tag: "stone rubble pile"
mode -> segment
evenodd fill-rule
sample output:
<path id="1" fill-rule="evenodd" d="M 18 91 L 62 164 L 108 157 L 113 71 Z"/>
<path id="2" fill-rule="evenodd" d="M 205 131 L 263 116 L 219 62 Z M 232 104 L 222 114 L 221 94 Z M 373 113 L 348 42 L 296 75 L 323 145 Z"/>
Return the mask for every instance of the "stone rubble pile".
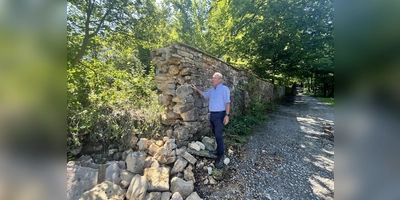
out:
<path id="1" fill-rule="evenodd" d="M 161 140 L 149 140 L 145 138 L 137 139 L 131 145 L 135 151 L 131 149 L 121 152 L 109 150 L 114 154 L 121 153 L 120 161 L 111 161 L 104 164 L 95 164 L 93 160 L 90 156 L 83 156 L 76 161 L 71 161 L 67 163 L 67 199 L 74 200 L 110 199 L 117 200 L 140 200 L 144 199 L 149 200 L 177 200 L 181 199 L 192 200 L 197 200 L 201 199 L 198 194 L 194 191 L 194 182 L 201 181 L 205 184 L 216 184 L 217 182 L 211 175 L 214 165 L 212 164 L 213 160 L 205 159 L 198 161 L 190 152 L 203 156 L 211 158 L 209 155 L 204 153 L 216 149 L 216 144 L 214 139 L 203 137 L 202 142 L 198 141 L 192 142 L 178 149 L 175 139 L 165 137 Z M 195 176 L 193 172 L 195 168 L 208 171 L 208 176 L 200 178 L 202 180 L 195 180 Z M 225 160 L 225 164 L 229 164 L 229 160 Z"/>

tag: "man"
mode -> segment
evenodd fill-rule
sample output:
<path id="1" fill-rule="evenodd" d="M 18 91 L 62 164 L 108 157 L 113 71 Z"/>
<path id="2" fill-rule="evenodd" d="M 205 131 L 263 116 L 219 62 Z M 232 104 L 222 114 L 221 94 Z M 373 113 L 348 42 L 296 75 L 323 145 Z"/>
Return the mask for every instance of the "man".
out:
<path id="1" fill-rule="evenodd" d="M 228 87 L 221 84 L 223 77 L 221 73 L 216 72 L 213 76 L 212 81 L 212 88 L 205 92 L 199 90 L 196 86 L 192 84 L 192 88 L 202 95 L 204 97 L 210 99 L 209 105 L 210 117 L 210 121 L 212 132 L 216 138 L 217 146 L 217 151 L 210 151 L 210 154 L 217 157 L 216 164 L 215 163 L 216 168 L 222 168 L 223 164 L 223 161 L 225 157 L 224 152 L 224 141 L 222 136 L 223 132 L 224 125 L 228 124 L 229 120 L 230 110 L 230 92 Z"/>

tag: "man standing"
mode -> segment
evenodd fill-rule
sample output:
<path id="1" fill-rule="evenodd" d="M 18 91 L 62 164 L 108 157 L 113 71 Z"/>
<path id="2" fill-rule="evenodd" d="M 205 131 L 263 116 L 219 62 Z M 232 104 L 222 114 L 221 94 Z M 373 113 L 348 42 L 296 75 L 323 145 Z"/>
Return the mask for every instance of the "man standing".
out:
<path id="1" fill-rule="evenodd" d="M 230 92 L 228 87 L 221 84 L 223 77 L 221 73 L 217 72 L 213 74 L 212 83 L 212 88 L 205 92 L 199 90 L 196 86 L 192 84 L 192 88 L 202 95 L 204 97 L 210 99 L 209 105 L 210 117 L 210 121 L 212 132 L 216 138 L 217 146 L 217 151 L 210 151 L 210 154 L 217 157 L 216 164 L 215 163 L 216 168 L 222 168 L 223 164 L 223 161 L 225 157 L 224 152 L 224 141 L 222 136 L 223 132 L 224 125 L 228 124 L 229 120 L 230 110 Z"/>

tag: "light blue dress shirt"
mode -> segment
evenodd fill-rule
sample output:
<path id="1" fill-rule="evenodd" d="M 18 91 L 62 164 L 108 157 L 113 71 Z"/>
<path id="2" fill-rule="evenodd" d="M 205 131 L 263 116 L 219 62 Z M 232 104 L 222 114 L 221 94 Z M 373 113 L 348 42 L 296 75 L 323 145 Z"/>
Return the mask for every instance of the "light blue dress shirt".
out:
<path id="1" fill-rule="evenodd" d="M 229 88 L 221 83 L 215 88 L 213 87 L 204 93 L 204 97 L 206 98 L 210 98 L 209 107 L 209 111 L 212 112 L 225 111 L 225 104 L 230 102 L 230 93 Z"/>

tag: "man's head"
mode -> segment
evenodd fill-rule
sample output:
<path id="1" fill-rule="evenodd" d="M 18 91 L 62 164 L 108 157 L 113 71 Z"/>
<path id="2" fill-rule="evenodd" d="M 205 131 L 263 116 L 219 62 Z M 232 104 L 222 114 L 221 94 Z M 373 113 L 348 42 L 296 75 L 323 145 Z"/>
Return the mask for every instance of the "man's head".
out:
<path id="1" fill-rule="evenodd" d="M 218 72 L 217 72 L 215 73 L 214 74 L 212 80 L 212 84 L 215 88 L 216 87 L 222 82 L 222 78 L 223 78 L 222 74 Z"/>

